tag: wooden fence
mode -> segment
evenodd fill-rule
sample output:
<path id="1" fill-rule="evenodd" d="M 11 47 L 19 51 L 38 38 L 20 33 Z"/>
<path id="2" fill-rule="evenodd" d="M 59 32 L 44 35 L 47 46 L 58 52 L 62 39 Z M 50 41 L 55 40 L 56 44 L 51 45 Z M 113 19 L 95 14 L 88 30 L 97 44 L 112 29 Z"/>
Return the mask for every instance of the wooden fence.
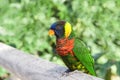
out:
<path id="1" fill-rule="evenodd" d="M 59 65 L 53 63 L 42 59 L 29 54 L 27 54 L 23 52 L 9 46 L 2 43 L 0 43 L 0 66 L 4 67 L 7 70 L 12 74 L 18 78 L 20 79 L 18 80 L 104 80 L 99 78 L 80 72 L 81 71 L 75 71 L 68 73 L 64 72 L 68 69 L 65 67 L 63 67 Z"/>

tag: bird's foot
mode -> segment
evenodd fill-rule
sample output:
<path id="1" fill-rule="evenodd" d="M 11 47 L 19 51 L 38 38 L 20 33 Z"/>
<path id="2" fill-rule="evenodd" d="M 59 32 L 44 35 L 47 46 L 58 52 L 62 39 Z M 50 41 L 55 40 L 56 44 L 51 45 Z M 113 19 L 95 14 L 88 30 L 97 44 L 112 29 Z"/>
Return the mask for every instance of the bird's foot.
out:
<path id="1" fill-rule="evenodd" d="M 67 73 L 73 72 L 69 69 L 68 69 L 64 72 Z"/>
<path id="2" fill-rule="evenodd" d="M 63 74 L 62 72 L 62 76 L 69 76 L 69 72 L 71 72 L 68 68 Z"/>
<path id="3" fill-rule="evenodd" d="M 71 75 L 75 73 L 81 73 L 77 70 L 73 71 L 70 71 L 69 69 L 65 71 L 62 75 L 63 76 L 67 76 Z"/>

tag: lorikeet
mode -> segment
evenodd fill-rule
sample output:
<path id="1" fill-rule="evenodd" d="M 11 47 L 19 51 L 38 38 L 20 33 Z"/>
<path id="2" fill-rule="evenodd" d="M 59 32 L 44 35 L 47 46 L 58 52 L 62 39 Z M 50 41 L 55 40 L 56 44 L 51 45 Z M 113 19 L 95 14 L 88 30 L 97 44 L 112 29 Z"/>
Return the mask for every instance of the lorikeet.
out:
<path id="1" fill-rule="evenodd" d="M 56 50 L 58 54 L 59 55 L 60 55 L 63 61 L 66 65 L 71 71 L 75 70 L 79 70 L 81 71 L 95 76 L 96 74 L 94 70 L 94 60 L 91 55 L 89 50 L 88 49 L 82 41 L 76 38 L 75 37 L 74 32 L 70 23 L 65 21 L 60 21 L 53 23 L 51 26 L 51 27 L 49 31 L 49 35 L 55 35 L 56 37 Z"/>

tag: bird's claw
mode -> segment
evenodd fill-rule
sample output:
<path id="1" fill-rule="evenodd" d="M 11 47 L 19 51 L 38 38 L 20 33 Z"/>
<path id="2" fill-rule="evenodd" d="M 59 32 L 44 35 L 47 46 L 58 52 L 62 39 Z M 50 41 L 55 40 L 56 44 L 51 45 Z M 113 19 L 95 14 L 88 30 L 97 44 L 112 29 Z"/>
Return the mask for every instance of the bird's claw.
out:
<path id="1" fill-rule="evenodd" d="M 71 75 L 75 73 L 79 73 L 79 71 L 78 70 L 72 71 L 70 71 L 69 69 L 65 71 L 62 75 L 63 76 L 67 76 Z"/>

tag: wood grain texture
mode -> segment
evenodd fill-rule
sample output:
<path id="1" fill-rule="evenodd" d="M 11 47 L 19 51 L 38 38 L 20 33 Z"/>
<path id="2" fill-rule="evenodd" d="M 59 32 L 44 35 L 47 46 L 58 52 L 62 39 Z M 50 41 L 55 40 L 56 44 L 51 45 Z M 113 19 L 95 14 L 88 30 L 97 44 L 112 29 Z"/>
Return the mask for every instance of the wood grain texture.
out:
<path id="1" fill-rule="evenodd" d="M 68 69 L 65 67 L 63 67 L 59 65 L 53 63 L 42 59 L 25 53 L 16 49 L 6 45 L 2 43 L 0 43 L 0 65 L 6 69 L 11 73 L 19 78 L 19 79 L 24 80 L 104 80 L 102 79 L 88 75 L 84 73 L 77 71 L 72 72 L 68 73 L 66 73 L 64 72 Z"/>

